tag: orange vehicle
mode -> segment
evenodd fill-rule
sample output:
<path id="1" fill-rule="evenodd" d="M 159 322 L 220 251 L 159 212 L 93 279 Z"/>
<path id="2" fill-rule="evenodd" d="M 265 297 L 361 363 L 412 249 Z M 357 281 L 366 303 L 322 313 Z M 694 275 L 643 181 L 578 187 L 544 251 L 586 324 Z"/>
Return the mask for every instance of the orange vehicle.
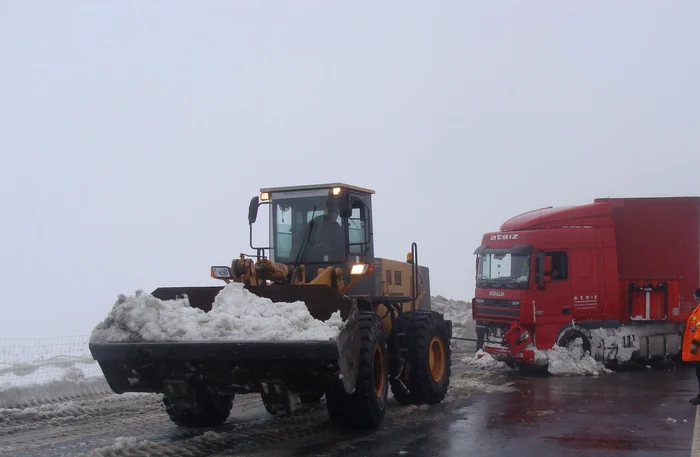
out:
<path id="1" fill-rule="evenodd" d="M 251 237 L 250 244 L 256 254 L 242 254 L 228 265 L 211 267 L 211 276 L 229 283 L 241 283 L 249 292 L 277 303 L 303 301 L 313 318 L 324 321 L 338 311 L 345 324 L 335 341 L 278 341 L 135 342 L 91 341 L 90 349 L 114 392 L 162 392 L 167 413 L 175 423 L 187 426 L 212 426 L 227 420 L 236 395 L 259 393 L 269 413 L 291 413 L 291 396 L 296 394 L 302 403 L 315 402 L 325 396 L 329 417 L 339 426 L 357 428 L 378 427 L 384 418 L 389 387 L 400 404 L 437 404 L 444 399 L 451 375 L 451 322 L 431 309 L 428 267 L 418 265 L 417 246 L 414 242 L 406 262 L 374 257 L 372 190 L 340 183 L 264 189 L 250 203 L 248 215 Z M 187 296 L 190 306 L 209 312 L 218 293 L 226 286 L 157 288 L 151 295 L 166 300 Z M 253 226 L 262 205 L 269 207 L 269 246 L 256 248 L 252 243 Z"/>

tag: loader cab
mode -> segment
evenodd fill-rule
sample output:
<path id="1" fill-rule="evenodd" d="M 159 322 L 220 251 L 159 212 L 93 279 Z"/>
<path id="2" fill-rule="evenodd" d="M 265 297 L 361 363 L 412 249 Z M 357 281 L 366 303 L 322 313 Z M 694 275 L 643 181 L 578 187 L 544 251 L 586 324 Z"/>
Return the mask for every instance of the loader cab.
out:
<path id="1" fill-rule="evenodd" d="M 256 221 L 259 206 L 269 205 L 269 246 L 261 248 L 250 245 L 254 249 L 267 250 L 269 260 L 290 265 L 302 264 L 306 266 L 307 277 L 312 278 L 318 269 L 328 266 L 338 266 L 347 274 L 356 264 L 372 264 L 374 257 L 372 234 L 372 207 L 371 196 L 375 191 L 340 183 L 333 183 L 307 186 L 264 188 L 260 190 L 260 196 L 252 198 L 249 209 L 249 222 L 251 226 Z"/>

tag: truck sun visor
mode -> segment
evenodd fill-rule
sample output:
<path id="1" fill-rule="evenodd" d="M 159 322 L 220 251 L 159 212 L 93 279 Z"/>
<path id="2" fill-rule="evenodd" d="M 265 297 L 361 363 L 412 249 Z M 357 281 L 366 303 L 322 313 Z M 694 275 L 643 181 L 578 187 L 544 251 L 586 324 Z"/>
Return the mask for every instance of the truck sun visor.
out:
<path id="1" fill-rule="evenodd" d="M 475 255 L 482 254 L 503 254 L 522 255 L 531 254 L 534 250 L 534 245 L 527 245 L 521 244 L 508 248 L 491 248 L 487 246 L 483 245 L 478 247 L 474 252 Z"/>

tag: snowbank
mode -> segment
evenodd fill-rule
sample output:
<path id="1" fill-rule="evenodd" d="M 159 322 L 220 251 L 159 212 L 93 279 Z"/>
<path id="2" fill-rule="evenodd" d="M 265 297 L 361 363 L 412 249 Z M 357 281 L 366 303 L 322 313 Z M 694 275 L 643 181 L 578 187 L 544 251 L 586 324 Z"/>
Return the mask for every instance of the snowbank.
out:
<path id="1" fill-rule="evenodd" d="M 588 375 L 597 376 L 601 373 L 610 373 L 613 371 L 604 367 L 602 363 L 596 361 L 588 352 L 583 350 L 583 343 L 581 338 L 576 338 L 571 345 L 567 348 L 554 345 L 553 348 L 547 351 L 547 357 L 549 362 L 548 367 L 549 373 L 560 376 L 583 375 Z"/>
<path id="2" fill-rule="evenodd" d="M 269 340 L 327 340 L 336 338 L 344 324 L 337 311 L 326 322 L 314 319 L 303 302 L 275 303 L 269 299 L 260 297 L 248 291 L 239 283 L 230 283 L 216 296 L 211 312 L 206 312 L 189 306 L 188 299 L 161 300 L 139 290 L 132 296 L 120 295 L 107 317 L 93 330 L 90 342 L 186 341 Z"/>
<path id="3" fill-rule="evenodd" d="M 475 323 L 472 316 L 472 303 L 460 300 L 452 300 L 438 295 L 431 297 L 431 306 L 432 310 L 443 313 L 446 319 L 452 320 L 453 328 L 453 336 L 462 338 L 476 338 L 476 330 Z M 463 349 L 474 344 L 469 342 L 457 340 L 452 340 L 452 349 Z"/>
<path id="4" fill-rule="evenodd" d="M 614 348 L 615 357 L 618 362 L 623 363 L 630 361 L 633 354 L 640 349 L 639 344 L 639 340 L 635 337 L 635 332 L 628 328 L 623 327 L 615 329 L 608 329 L 602 328 L 590 330 L 591 339 L 602 341 L 604 348 Z M 624 343 L 626 339 L 635 342 L 630 347 Z"/>
<path id="5" fill-rule="evenodd" d="M 489 354 L 480 349 L 480 350 L 476 352 L 474 356 L 470 357 L 464 357 L 461 361 L 473 367 L 486 370 L 500 370 L 509 369 L 505 362 L 500 362 L 494 358 Z"/>
<path id="6" fill-rule="evenodd" d="M 589 353 L 584 351 L 581 338 L 577 338 L 567 347 L 561 347 L 554 345 L 550 350 L 536 350 L 536 357 L 539 361 L 548 363 L 548 372 L 553 375 L 558 376 L 579 376 L 583 375 L 598 376 L 602 373 L 612 373 L 612 370 L 608 369 L 601 363 L 596 361 Z M 485 370 L 505 370 L 509 369 L 504 362 L 500 362 L 487 353 L 482 350 L 478 350 L 474 356 L 464 358 L 460 361 L 474 367 Z"/>
<path id="7" fill-rule="evenodd" d="M 11 365 L 0 370 L 0 408 L 18 408 L 91 395 L 107 394 L 112 392 L 108 385 L 98 364 L 90 358 L 55 357 L 46 361 Z"/>

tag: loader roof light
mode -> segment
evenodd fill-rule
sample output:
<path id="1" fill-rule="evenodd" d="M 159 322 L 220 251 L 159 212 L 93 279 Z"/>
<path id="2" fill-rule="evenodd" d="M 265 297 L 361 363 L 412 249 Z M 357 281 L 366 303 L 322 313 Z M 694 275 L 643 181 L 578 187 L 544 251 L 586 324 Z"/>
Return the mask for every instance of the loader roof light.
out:
<path id="1" fill-rule="evenodd" d="M 353 276 L 359 276 L 363 275 L 367 273 L 369 269 L 369 264 L 364 263 L 366 264 L 355 264 L 352 266 L 350 274 Z"/>
<path id="2" fill-rule="evenodd" d="M 332 189 L 332 194 L 335 196 L 339 195 L 341 192 L 341 187 L 335 187 L 333 188 Z"/>
<path id="3" fill-rule="evenodd" d="M 270 198 L 270 196 L 268 192 L 261 192 L 260 196 L 260 200 L 264 201 L 268 201 Z"/>
<path id="4" fill-rule="evenodd" d="M 231 272 L 230 267 L 226 266 L 211 266 L 211 277 L 215 279 L 232 279 L 232 275 Z"/>

